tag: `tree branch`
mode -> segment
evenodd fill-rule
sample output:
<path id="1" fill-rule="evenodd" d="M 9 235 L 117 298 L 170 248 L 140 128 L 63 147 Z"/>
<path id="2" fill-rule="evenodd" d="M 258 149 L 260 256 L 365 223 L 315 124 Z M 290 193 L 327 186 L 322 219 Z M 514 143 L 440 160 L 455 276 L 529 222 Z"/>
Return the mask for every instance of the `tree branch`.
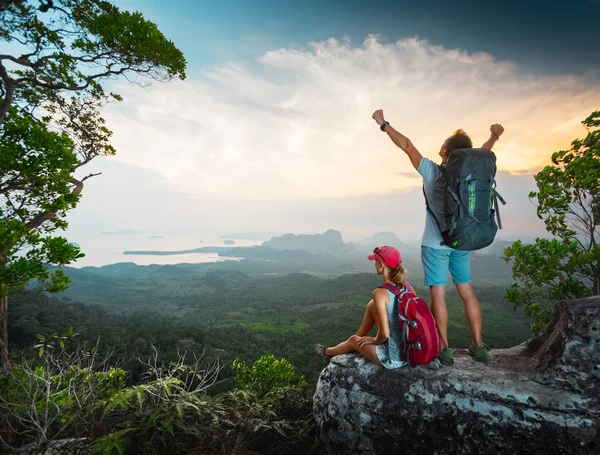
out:
<path id="1" fill-rule="evenodd" d="M 121 75 L 127 71 L 132 71 L 144 73 L 151 70 L 135 70 L 130 66 L 128 66 L 115 71 L 110 69 L 106 72 L 84 77 L 85 82 L 83 85 L 71 86 L 64 84 L 55 84 L 43 82 L 37 79 L 37 77 L 32 78 L 30 77 L 25 77 L 15 80 L 16 83 L 28 82 L 36 86 L 53 90 L 61 90 L 78 91 L 87 89 L 94 80 L 104 77 Z"/>
<path id="2" fill-rule="evenodd" d="M 57 213 L 56 210 L 47 210 L 47 211 L 40 213 L 33 218 L 27 223 L 25 227 L 30 230 L 37 228 L 47 221 L 54 217 Z M 70 182 L 75 186 L 71 193 L 73 195 L 78 195 L 82 192 L 84 185 L 82 180 L 78 180 L 72 177 Z M 84 179 L 86 179 L 94 175 L 92 174 Z"/>
<path id="3" fill-rule="evenodd" d="M 103 174 L 100 172 L 98 173 L 93 173 L 88 175 L 81 180 L 81 183 L 85 182 L 87 179 Z"/>
<path id="4" fill-rule="evenodd" d="M 22 55 L 18 58 L 11 55 L 4 54 L 0 54 L 0 60 L 8 60 L 20 65 L 29 67 L 34 68 L 34 64 L 27 60 L 30 55 L 36 55 L 34 54 L 26 54 Z"/>
<path id="5" fill-rule="evenodd" d="M 93 63 L 103 58 L 111 56 L 113 53 L 109 51 L 99 54 L 94 56 L 84 55 L 77 57 L 73 56 L 69 56 L 70 59 L 84 63 Z M 36 61 L 24 66 L 28 66 L 35 69 L 39 68 L 44 62 L 54 59 L 61 59 L 65 57 L 64 55 L 53 53 L 55 54 L 46 55 L 41 57 Z M 16 63 L 24 64 L 18 60 L 26 55 L 24 55 L 15 60 L 13 56 L 12 58 Z M 25 54 L 29 56 L 37 54 L 37 48 L 36 52 L 32 54 Z"/>

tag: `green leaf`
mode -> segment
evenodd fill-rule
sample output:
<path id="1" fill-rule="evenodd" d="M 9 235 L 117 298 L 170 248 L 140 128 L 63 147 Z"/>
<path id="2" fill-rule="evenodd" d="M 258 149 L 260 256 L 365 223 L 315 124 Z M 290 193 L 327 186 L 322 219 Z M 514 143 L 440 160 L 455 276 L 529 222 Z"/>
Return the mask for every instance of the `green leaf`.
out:
<path id="1" fill-rule="evenodd" d="M 138 387 L 137 390 L 137 398 L 140 409 L 144 408 L 143 407 L 144 396 L 143 389 L 140 387 Z"/>

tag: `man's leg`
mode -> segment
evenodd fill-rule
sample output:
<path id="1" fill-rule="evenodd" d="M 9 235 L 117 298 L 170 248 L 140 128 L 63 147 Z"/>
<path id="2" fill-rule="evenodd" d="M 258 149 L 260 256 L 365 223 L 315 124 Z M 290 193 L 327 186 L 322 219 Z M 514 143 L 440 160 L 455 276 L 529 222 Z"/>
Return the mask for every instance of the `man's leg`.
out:
<path id="1" fill-rule="evenodd" d="M 447 331 L 448 317 L 445 295 L 449 263 L 450 250 L 442 249 L 438 249 L 422 246 L 421 250 L 422 254 L 421 256 L 423 265 L 425 281 L 424 285 L 429 287 L 431 300 L 430 304 L 440 336 L 440 349 L 441 351 L 449 347 Z"/>
<path id="2" fill-rule="evenodd" d="M 470 257 L 468 252 L 458 251 L 452 251 L 449 264 L 450 271 L 455 285 L 460 296 L 464 303 L 464 308 L 468 323 L 472 333 L 472 344 L 469 349 L 477 361 L 487 361 L 487 349 L 484 347 L 482 339 L 482 317 L 479 303 L 473 292 L 470 273 Z"/>
<path id="3" fill-rule="evenodd" d="M 436 286 L 430 286 L 431 310 L 436 322 L 440 337 L 440 350 L 443 350 L 449 347 L 447 330 L 448 320 L 448 315 L 446 302 L 445 298 L 446 286 L 434 285 Z"/>
<path id="4" fill-rule="evenodd" d="M 471 282 L 465 284 L 456 284 L 456 287 L 459 294 L 464 303 L 464 307 L 467 320 L 472 333 L 472 346 L 483 346 L 482 335 L 482 317 L 479 303 L 473 291 Z"/>

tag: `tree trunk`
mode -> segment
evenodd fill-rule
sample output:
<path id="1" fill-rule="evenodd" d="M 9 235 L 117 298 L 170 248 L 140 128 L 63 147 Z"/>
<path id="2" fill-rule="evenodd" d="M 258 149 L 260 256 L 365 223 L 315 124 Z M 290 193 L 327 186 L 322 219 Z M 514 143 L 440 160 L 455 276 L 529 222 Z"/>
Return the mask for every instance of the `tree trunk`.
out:
<path id="1" fill-rule="evenodd" d="M 8 295 L 0 297 L 0 372 L 10 370 L 11 366 L 8 349 L 8 333 L 7 329 L 8 309 Z"/>
<path id="2" fill-rule="evenodd" d="M 4 90 L 5 94 L 4 98 L 0 104 L 0 123 L 3 123 L 13 102 L 13 100 L 17 84 L 14 80 L 10 78 L 6 69 L 0 60 L 0 76 L 4 85 Z"/>

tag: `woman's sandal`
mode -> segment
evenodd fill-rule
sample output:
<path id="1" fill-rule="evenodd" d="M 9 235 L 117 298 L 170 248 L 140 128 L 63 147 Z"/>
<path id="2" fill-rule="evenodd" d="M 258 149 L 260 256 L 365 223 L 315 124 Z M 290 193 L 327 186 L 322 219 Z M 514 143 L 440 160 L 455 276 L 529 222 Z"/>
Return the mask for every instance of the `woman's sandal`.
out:
<path id="1" fill-rule="evenodd" d="M 314 353 L 321 358 L 324 362 L 327 362 L 331 359 L 325 353 L 327 348 L 326 346 L 319 344 L 315 344 L 314 347 Z"/>

